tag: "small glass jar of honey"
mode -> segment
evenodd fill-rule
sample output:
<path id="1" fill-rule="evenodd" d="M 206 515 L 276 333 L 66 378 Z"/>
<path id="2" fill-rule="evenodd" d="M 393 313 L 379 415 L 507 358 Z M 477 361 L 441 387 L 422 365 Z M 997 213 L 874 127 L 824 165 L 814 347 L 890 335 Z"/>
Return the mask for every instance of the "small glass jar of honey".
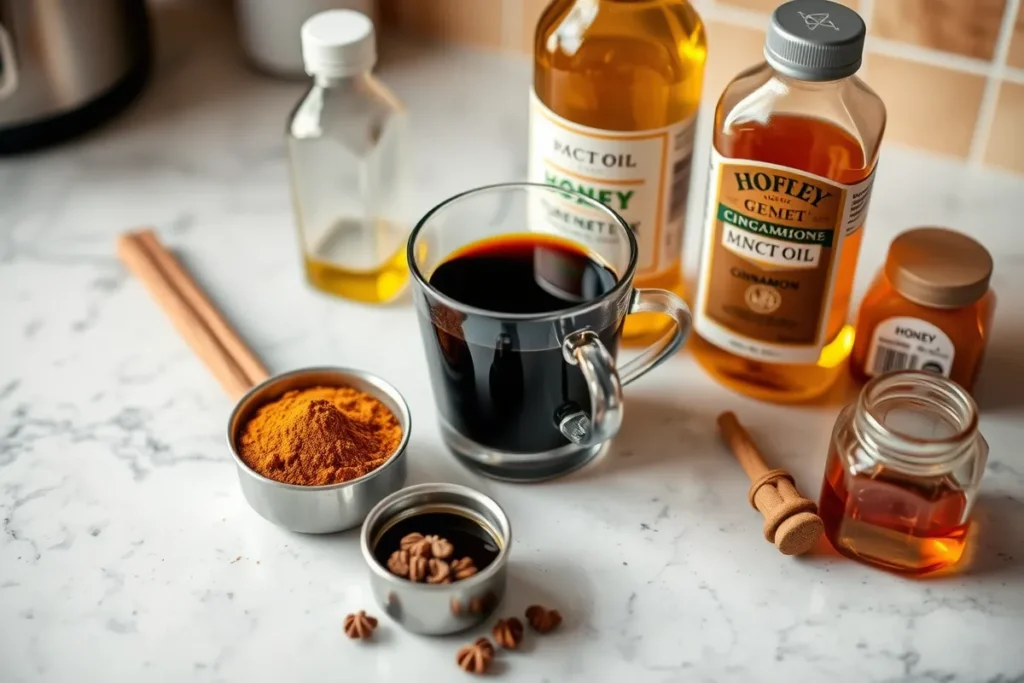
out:
<path id="1" fill-rule="evenodd" d="M 933 372 L 951 379 L 970 391 L 979 371 L 988 339 L 995 306 L 995 296 L 989 286 L 994 262 L 986 248 L 967 235 L 944 228 L 923 227 L 909 230 L 897 236 L 890 246 L 884 267 L 865 296 L 860 308 L 850 366 L 852 373 L 862 380 L 896 370 L 912 369 Z"/>
<path id="2" fill-rule="evenodd" d="M 978 429 L 977 405 L 963 387 L 933 372 L 901 371 L 875 377 L 865 385 L 857 401 L 840 412 L 832 436 L 819 507 L 827 536 L 838 552 L 855 559 L 898 572 L 924 573 L 956 564 L 963 553 L 972 509 L 987 459 L 988 446 Z"/>

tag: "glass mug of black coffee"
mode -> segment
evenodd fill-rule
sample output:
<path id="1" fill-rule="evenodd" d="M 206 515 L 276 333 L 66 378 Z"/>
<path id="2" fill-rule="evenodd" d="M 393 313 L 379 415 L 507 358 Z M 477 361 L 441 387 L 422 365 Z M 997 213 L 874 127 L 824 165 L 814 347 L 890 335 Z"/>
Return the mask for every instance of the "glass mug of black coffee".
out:
<path id="1" fill-rule="evenodd" d="M 416 226 L 409 239 L 408 258 L 415 285 L 414 293 L 443 440 L 458 459 L 484 475 L 507 480 L 530 481 L 559 476 L 592 460 L 620 427 L 623 409 L 622 386 L 642 376 L 676 351 L 688 335 L 692 319 L 684 301 L 668 291 L 632 287 L 639 249 L 632 229 L 621 217 L 596 199 L 548 185 L 523 183 L 483 187 L 452 197 L 431 210 Z M 617 366 L 615 360 L 626 315 L 660 311 L 676 320 L 665 336 L 627 363 Z"/>

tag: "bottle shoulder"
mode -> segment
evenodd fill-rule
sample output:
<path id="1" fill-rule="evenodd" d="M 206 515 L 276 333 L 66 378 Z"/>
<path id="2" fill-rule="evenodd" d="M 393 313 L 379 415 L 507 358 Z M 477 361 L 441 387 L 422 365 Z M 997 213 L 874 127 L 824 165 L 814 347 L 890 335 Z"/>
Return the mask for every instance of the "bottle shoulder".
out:
<path id="1" fill-rule="evenodd" d="M 640 2 L 625 0 L 552 0 L 542 12 L 537 25 L 537 35 L 546 34 L 561 27 L 583 31 L 590 29 L 621 33 L 629 30 L 633 27 L 621 25 L 621 20 L 633 17 L 641 17 L 647 19 L 661 17 L 683 20 L 682 29 L 688 32 L 699 26 L 703 27 L 703 21 L 694 6 L 687 0 L 647 0 Z"/>
<path id="2" fill-rule="evenodd" d="M 539 102 L 558 115 L 581 125 L 608 131 L 637 131 L 657 129 L 693 119 L 699 110 L 707 50 L 703 23 L 693 7 L 682 0 L 554 0 L 542 15 L 535 34 L 533 87 Z"/>
<path id="3" fill-rule="evenodd" d="M 703 21 L 693 6 L 685 0 L 665 0 L 636 3 L 619 0 L 596 0 L 592 2 L 580 2 L 576 0 L 554 0 L 541 15 L 535 33 L 535 59 L 559 69 L 585 68 L 595 73 L 641 66 L 652 68 L 668 65 L 687 65 L 696 61 L 702 65 L 706 57 L 706 37 Z"/>
<path id="4" fill-rule="evenodd" d="M 340 130 L 352 132 L 378 129 L 402 124 L 406 115 L 404 106 L 381 82 L 372 77 L 366 77 L 357 82 L 338 85 L 325 85 L 314 83 L 294 108 L 287 125 L 287 134 L 295 138 L 306 139 L 329 135 Z"/>
<path id="5" fill-rule="evenodd" d="M 740 73 L 727 85 L 719 99 L 716 109 L 714 134 L 717 139 L 730 136 L 753 127 L 771 128 L 773 119 L 801 117 L 831 124 L 849 135 L 862 150 L 862 166 L 869 169 L 874 166 L 886 124 L 886 110 L 881 98 L 862 80 L 855 75 L 838 81 L 817 83 L 795 80 L 779 74 L 765 61 Z"/>

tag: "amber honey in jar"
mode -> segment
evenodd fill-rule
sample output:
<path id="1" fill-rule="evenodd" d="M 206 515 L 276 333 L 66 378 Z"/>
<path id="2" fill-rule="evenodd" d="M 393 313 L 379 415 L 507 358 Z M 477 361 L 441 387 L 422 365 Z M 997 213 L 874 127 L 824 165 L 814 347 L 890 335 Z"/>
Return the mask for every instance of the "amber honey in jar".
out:
<path id="1" fill-rule="evenodd" d="M 926 227 L 909 230 L 897 236 L 890 246 L 885 264 L 864 298 L 858 315 L 856 337 L 850 367 L 855 376 L 864 379 L 896 370 L 911 369 L 930 371 L 951 379 L 970 391 L 980 369 L 990 330 L 995 306 L 995 296 L 989 286 L 993 268 L 993 258 L 982 245 L 966 235 L 943 228 Z"/>
<path id="2" fill-rule="evenodd" d="M 854 10 L 825 0 L 794 0 L 776 8 L 769 26 L 764 51 L 766 61 L 739 74 L 725 89 L 716 108 L 698 293 L 695 303 L 695 332 L 689 344 L 700 364 L 717 380 L 734 390 L 765 400 L 788 402 L 807 400 L 826 392 L 838 376 L 853 344 L 853 328 L 847 324 L 853 282 L 886 114 L 880 98 L 855 75 L 861 65 L 866 25 Z"/>
<path id="3" fill-rule="evenodd" d="M 878 376 L 865 385 L 858 399 L 840 413 L 832 435 L 819 506 L 827 537 L 838 552 L 855 559 L 901 573 L 923 573 L 951 566 L 961 558 L 967 537 L 970 517 L 989 450 L 978 428 L 978 412 L 973 400 L 963 387 L 938 374 L 908 370 Z"/>

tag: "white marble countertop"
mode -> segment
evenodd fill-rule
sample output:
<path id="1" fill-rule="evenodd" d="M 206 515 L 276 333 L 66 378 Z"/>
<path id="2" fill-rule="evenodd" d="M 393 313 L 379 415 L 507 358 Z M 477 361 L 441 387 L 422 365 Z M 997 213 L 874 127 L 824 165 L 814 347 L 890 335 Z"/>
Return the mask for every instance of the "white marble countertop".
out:
<path id="1" fill-rule="evenodd" d="M 282 126 L 302 87 L 256 76 L 240 66 L 229 43 L 205 41 L 190 29 L 162 53 L 160 75 L 136 107 L 97 134 L 46 153 L 0 161 L 0 674 L 1 681 L 235 681 L 318 680 L 410 682 L 460 680 L 453 651 L 471 636 L 437 639 L 408 635 L 384 619 L 376 644 L 349 643 L 340 632 L 344 613 L 373 605 L 354 533 L 308 538 L 276 529 L 246 507 L 223 439 L 230 402 L 112 252 L 117 232 L 138 225 L 156 226 L 273 370 L 323 363 L 359 366 L 387 377 L 405 394 L 414 414 L 410 480 L 465 482 L 497 498 L 515 526 L 510 592 L 502 612 L 517 613 L 534 601 L 559 606 L 567 619 L 560 633 L 536 640 L 531 652 L 502 658 L 502 675 L 516 681 L 809 681 L 1024 681 L 1024 355 L 1024 242 L 1017 222 L 1024 211 L 1024 179 L 967 169 L 947 160 L 892 148 L 884 150 L 858 278 L 862 291 L 894 232 L 916 224 L 942 224 L 973 232 L 996 254 L 995 287 L 1001 298 L 990 354 L 977 391 L 991 448 L 968 569 L 947 578 L 909 581 L 826 553 L 800 559 L 783 557 L 760 537 L 761 518 L 747 506 L 745 476 L 715 437 L 713 417 L 722 409 L 736 410 L 779 464 L 794 471 L 803 490 L 817 497 L 829 430 L 851 387 L 839 386 L 822 405 L 792 409 L 748 401 L 712 383 L 685 352 L 628 389 L 626 424 L 607 458 L 571 476 L 542 485 L 516 486 L 479 479 L 458 466 L 441 447 L 414 317 L 408 304 L 371 309 L 330 299 L 308 289 L 301 275 L 287 191 Z M 414 120 L 419 208 L 470 186 L 524 177 L 528 64 L 518 58 L 457 51 L 406 49 L 382 66 L 383 77 L 409 105 Z"/>

